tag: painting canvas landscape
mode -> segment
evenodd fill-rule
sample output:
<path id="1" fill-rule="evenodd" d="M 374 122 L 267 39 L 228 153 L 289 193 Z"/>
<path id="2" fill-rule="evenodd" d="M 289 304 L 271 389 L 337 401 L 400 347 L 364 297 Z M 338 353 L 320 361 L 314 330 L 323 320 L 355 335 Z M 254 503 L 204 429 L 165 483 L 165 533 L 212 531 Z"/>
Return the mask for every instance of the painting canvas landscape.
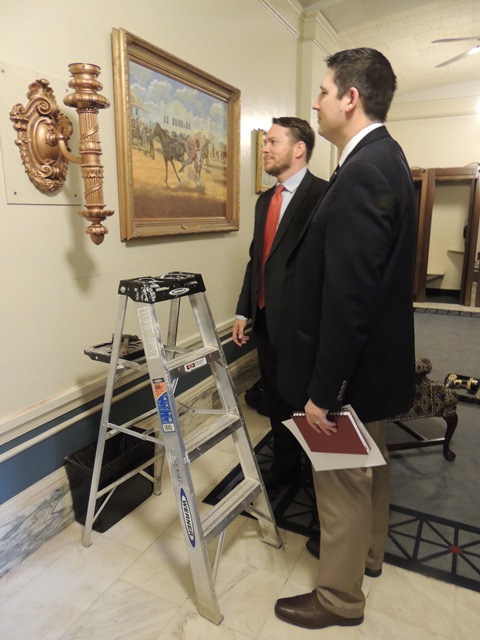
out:
<path id="1" fill-rule="evenodd" d="M 121 198 L 122 239 L 147 236 L 234 230 L 238 228 L 237 198 L 239 92 L 183 62 L 123 32 L 117 47 L 124 55 L 119 57 L 116 90 L 117 136 L 119 143 L 119 174 L 124 176 Z M 140 58 L 137 54 L 139 46 L 143 54 Z"/>

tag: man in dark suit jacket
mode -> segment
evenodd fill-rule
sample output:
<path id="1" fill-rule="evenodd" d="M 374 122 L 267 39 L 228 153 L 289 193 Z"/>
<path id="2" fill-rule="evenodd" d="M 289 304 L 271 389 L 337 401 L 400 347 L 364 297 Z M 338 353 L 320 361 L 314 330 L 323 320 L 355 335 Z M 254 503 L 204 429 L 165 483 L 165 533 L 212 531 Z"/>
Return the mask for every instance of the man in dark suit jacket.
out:
<path id="1" fill-rule="evenodd" d="M 233 329 L 233 341 L 241 347 L 248 339 L 245 330 L 248 318 L 252 320 L 253 332 L 256 337 L 260 371 L 274 438 L 274 462 L 265 482 L 271 498 L 275 496 L 281 483 L 291 483 L 297 479 L 300 471 L 300 445 L 281 421 L 290 417 L 292 408 L 277 391 L 276 376 L 276 364 L 279 336 L 280 315 L 285 293 L 284 284 L 286 262 L 299 237 L 308 225 L 313 211 L 326 188 L 327 182 L 314 176 L 307 168 L 315 143 L 315 133 L 307 121 L 293 117 L 273 118 L 273 124 L 267 134 L 263 150 L 264 166 L 267 173 L 277 178 L 277 185 L 260 196 L 256 204 L 253 240 L 250 249 L 250 256 L 236 310 L 236 318 Z M 261 268 L 265 226 L 270 202 L 278 184 L 284 187 L 279 224 L 263 272 L 264 305 L 259 300 L 262 272 Z"/>
<path id="2" fill-rule="evenodd" d="M 413 277 L 416 228 L 416 204 L 410 169 L 402 151 L 383 125 L 396 87 L 396 79 L 388 60 L 376 50 L 364 48 L 342 51 L 327 58 L 327 72 L 314 108 L 318 113 L 319 133 L 339 148 L 339 166 L 307 229 L 299 238 L 287 266 L 286 303 L 281 314 L 278 372 L 279 389 L 289 403 L 305 411 L 310 428 L 329 435 L 336 428 L 327 413 L 350 403 L 385 456 L 388 464 L 369 468 L 314 472 L 314 479 L 321 534 L 320 541 L 311 539 L 306 547 L 320 558 L 317 586 L 314 592 L 277 601 L 276 616 L 292 624 L 313 628 L 361 624 L 366 601 L 361 587 L 364 575 L 378 577 L 381 572 L 388 532 L 389 502 L 389 473 L 384 420 L 408 410 L 414 402 L 414 374 Z"/>

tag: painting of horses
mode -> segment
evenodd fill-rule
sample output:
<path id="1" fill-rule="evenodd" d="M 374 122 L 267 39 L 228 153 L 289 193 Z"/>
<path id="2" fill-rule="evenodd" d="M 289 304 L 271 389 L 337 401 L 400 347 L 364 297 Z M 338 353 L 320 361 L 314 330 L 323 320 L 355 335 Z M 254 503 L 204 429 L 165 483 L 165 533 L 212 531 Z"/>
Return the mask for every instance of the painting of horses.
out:
<path id="1" fill-rule="evenodd" d="M 119 182 L 121 239 L 126 240 L 144 237 L 237 230 L 238 226 L 240 91 L 231 86 L 121 29 L 112 31 L 113 44 L 116 129 Z"/>

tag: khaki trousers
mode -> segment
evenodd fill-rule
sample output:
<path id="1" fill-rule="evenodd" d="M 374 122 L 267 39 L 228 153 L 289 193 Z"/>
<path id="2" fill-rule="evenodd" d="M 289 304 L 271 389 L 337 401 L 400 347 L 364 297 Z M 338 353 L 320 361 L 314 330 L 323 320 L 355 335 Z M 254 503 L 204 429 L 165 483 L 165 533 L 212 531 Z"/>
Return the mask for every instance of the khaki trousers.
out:
<path id="1" fill-rule="evenodd" d="M 387 541 L 389 520 L 390 474 L 388 453 L 385 441 L 385 421 L 379 421 L 364 424 L 387 461 L 387 465 L 375 467 L 341 470 L 313 472 L 320 526 L 320 557 L 316 592 L 320 602 L 327 610 L 348 618 L 360 617 L 364 613 L 365 599 L 362 589 L 365 568 L 381 569 Z"/>

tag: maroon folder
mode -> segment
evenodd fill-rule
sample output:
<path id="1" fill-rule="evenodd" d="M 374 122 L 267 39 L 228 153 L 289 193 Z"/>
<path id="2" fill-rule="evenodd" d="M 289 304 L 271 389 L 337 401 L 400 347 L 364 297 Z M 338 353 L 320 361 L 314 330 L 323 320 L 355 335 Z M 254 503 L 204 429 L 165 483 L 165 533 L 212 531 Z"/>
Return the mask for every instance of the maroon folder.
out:
<path id="1" fill-rule="evenodd" d="M 329 435 L 315 431 L 308 423 L 304 413 L 294 413 L 292 417 L 303 436 L 307 444 L 312 452 L 352 454 L 363 454 L 367 455 L 370 449 L 363 435 L 357 425 L 354 416 L 348 411 L 341 411 L 327 415 L 330 419 L 335 421 L 337 425 L 337 432 Z"/>

